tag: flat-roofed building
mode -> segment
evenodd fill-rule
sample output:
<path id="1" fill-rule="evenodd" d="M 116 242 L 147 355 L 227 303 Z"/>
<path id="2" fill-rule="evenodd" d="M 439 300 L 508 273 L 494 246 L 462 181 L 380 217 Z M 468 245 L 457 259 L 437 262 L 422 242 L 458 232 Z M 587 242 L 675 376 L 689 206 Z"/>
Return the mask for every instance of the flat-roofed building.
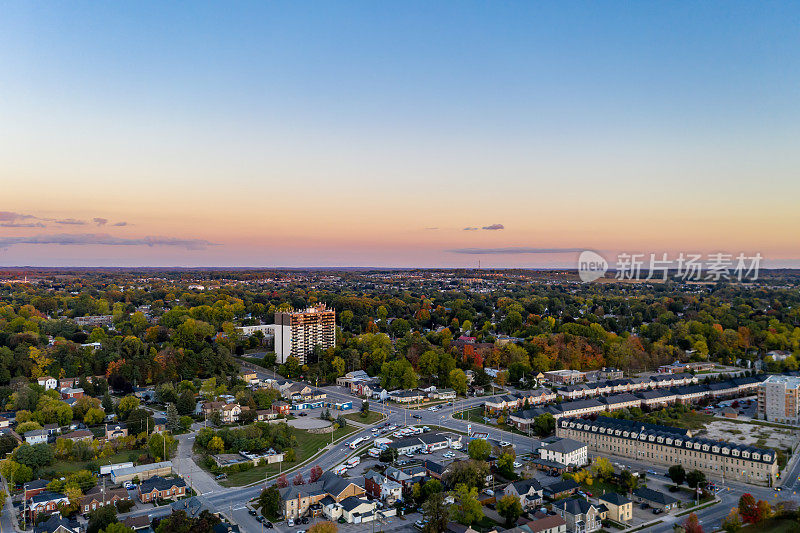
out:
<path id="1" fill-rule="evenodd" d="M 771 485 L 776 479 L 779 471 L 776 454 L 771 450 L 744 445 L 695 437 L 688 430 L 627 420 L 598 417 L 595 421 L 571 418 L 558 420 L 556 424 L 556 436 L 585 442 L 590 450 L 613 455 L 632 458 L 642 462 L 667 466 L 681 464 L 688 470 L 698 469 L 711 477 L 757 484 Z"/>
<path id="2" fill-rule="evenodd" d="M 798 399 L 800 390 L 800 377 L 779 375 L 772 375 L 758 385 L 757 398 L 758 402 L 757 413 L 758 418 L 774 422 L 790 424 L 798 424 L 800 412 Z"/>
<path id="3" fill-rule="evenodd" d="M 316 307 L 311 307 L 301 311 L 293 310 L 275 313 L 275 350 L 278 362 L 284 364 L 289 357 L 296 357 L 301 365 L 316 362 L 311 360 L 315 347 L 319 346 L 324 350 L 335 346 L 335 311 L 322 304 Z"/>

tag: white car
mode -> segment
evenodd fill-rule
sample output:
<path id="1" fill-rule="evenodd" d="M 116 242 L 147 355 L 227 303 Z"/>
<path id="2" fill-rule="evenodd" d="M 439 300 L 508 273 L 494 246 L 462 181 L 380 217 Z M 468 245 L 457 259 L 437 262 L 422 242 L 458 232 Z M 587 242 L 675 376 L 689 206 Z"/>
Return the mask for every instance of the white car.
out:
<path id="1" fill-rule="evenodd" d="M 514 468 L 521 468 L 522 466 L 522 464 L 518 462 L 514 462 L 513 465 Z"/>
<path id="2" fill-rule="evenodd" d="M 507 441 L 500 441 L 499 444 L 500 447 L 506 447 L 511 445 L 511 443 Z"/>

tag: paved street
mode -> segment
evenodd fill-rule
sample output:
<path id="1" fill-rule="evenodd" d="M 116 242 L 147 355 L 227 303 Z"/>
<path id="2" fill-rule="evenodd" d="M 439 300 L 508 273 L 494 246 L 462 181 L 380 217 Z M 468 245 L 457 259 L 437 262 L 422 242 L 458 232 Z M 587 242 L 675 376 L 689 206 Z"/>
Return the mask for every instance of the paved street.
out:
<path id="1" fill-rule="evenodd" d="M 262 532 L 262 525 L 248 514 L 248 502 L 259 495 L 266 483 L 257 483 L 248 487 L 224 488 L 190 459 L 194 433 L 180 436 L 178 452 L 175 461 L 177 470 L 197 492 L 200 499 L 207 507 L 224 513 L 237 523 L 245 533 Z M 383 404 L 370 400 L 370 410 L 386 414 L 389 423 L 400 425 L 438 426 L 466 434 L 469 425 L 475 431 L 487 432 L 490 439 L 507 441 L 513 444 L 518 454 L 530 453 L 538 447 L 541 440 L 505 431 L 483 424 L 452 418 L 453 414 L 483 403 L 489 396 L 462 400 L 438 410 L 406 408 L 393 403 Z M 774 502 L 781 498 L 797 499 L 796 489 L 800 489 L 800 462 L 794 461 L 788 467 L 784 477 L 786 488 L 780 494 L 769 488 L 749 486 L 737 483 L 721 483 L 720 503 L 697 512 L 700 521 L 708 529 L 719 524 L 737 502 L 741 493 L 750 492 L 758 499 Z M 349 435 L 341 441 L 325 447 L 318 456 L 303 466 L 288 470 L 286 474 L 291 477 L 300 472 L 308 480 L 312 466 L 318 465 L 327 471 L 343 463 L 353 452 L 346 444 L 359 436 L 372 436 L 371 426 L 364 426 L 360 430 Z M 360 411 L 361 400 L 344 388 L 335 386 L 320 387 L 331 401 L 353 401 L 353 409 L 349 413 Z M 682 521 L 685 517 L 662 515 L 655 518 L 663 522 L 648 530 L 658 533 L 671 531 L 674 523 Z M 653 465 L 613 456 L 606 456 L 614 463 L 640 471 L 654 469 Z M 384 524 L 384 531 L 410 528 L 416 518 L 403 519 L 395 518 L 391 524 Z M 132 515 L 147 514 L 153 517 L 169 513 L 169 507 L 133 511 Z M 283 522 L 275 525 L 280 533 L 296 529 L 307 529 L 308 525 L 290 528 Z M 260 378 L 272 377 L 272 373 L 257 369 Z M 667 467 L 659 467 L 655 470 L 661 474 Z M 666 477 L 660 476 L 659 482 L 667 483 Z M 193 431 L 200 429 L 201 424 L 195 424 Z M 347 533 L 349 526 L 345 526 L 341 529 Z"/>

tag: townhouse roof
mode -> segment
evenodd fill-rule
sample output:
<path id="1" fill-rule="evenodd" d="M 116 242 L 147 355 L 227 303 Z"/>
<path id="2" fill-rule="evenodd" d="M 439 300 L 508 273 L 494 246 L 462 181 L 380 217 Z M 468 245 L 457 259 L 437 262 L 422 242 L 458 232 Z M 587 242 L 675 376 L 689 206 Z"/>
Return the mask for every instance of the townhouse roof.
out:
<path id="1" fill-rule="evenodd" d="M 168 490 L 174 487 L 178 488 L 187 486 L 181 477 L 167 479 L 160 476 L 153 476 L 143 481 L 140 485 L 140 491 L 143 493 L 151 493 L 154 489 L 160 491 Z"/>
<path id="2" fill-rule="evenodd" d="M 670 505 L 678 502 L 678 499 L 659 491 L 645 487 L 641 487 L 634 490 L 633 494 L 645 500 L 658 503 L 662 505 Z"/>
<path id="3" fill-rule="evenodd" d="M 725 456 L 731 456 L 753 461 L 767 463 L 772 463 L 777 460 L 775 452 L 771 450 L 746 445 L 714 440 L 698 437 L 692 437 L 688 430 L 627 420 L 599 417 L 594 421 L 588 421 L 574 418 L 558 420 L 558 423 L 565 427 L 575 423 L 582 431 L 599 432 L 620 431 L 623 438 L 643 440 L 654 440 L 663 439 L 664 445 L 689 449 L 702 449 L 703 453 Z M 751 457 L 743 457 L 745 452 Z"/>
<path id="4" fill-rule="evenodd" d="M 608 492 L 598 497 L 599 500 L 614 505 L 619 506 L 631 503 L 631 500 L 625 496 L 619 493 L 615 492 Z"/>
<path id="5" fill-rule="evenodd" d="M 550 451 L 566 454 L 574 452 L 586 447 L 587 445 L 581 442 L 566 438 L 559 438 L 547 443 L 542 442 L 542 447 L 543 447 Z"/>
<path id="6" fill-rule="evenodd" d="M 318 495 L 325 494 L 338 495 L 347 487 L 351 484 L 357 484 L 358 478 L 350 478 L 346 479 L 338 476 L 331 471 L 327 471 L 315 482 L 297 486 L 291 485 L 280 490 L 283 500 L 293 499 L 303 494 L 310 495 Z M 361 485 L 363 485 L 363 477 L 362 481 Z"/>
<path id="7" fill-rule="evenodd" d="M 589 511 L 591 507 L 595 507 L 598 510 L 608 510 L 602 504 L 598 505 L 594 505 L 582 498 L 568 498 L 568 499 L 557 501 L 553 503 L 553 507 L 564 510 L 564 512 L 573 515 L 578 515 L 585 514 Z"/>
<path id="8" fill-rule="evenodd" d="M 542 491 L 542 487 L 538 480 L 534 478 L 527 479 L 515 481 L 511 483 L 516 490 L 518 494 L 525 494 L 529 492 L 532 487 L 536 492 Z"/>

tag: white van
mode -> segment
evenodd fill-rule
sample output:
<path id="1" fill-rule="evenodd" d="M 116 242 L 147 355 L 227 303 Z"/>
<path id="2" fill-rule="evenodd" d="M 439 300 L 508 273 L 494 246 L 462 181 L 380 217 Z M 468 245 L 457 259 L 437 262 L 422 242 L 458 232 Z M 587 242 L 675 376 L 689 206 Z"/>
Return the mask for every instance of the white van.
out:
<path id="1" fill-rule="evenodd" d="M 360 458 L 358 457 L 354 457 L 350 459 L 345 463 L 345 464 L 347 468 L 352 468 L 360 464 Z"/>
<path id="2" fill-rule="evenodd" d="M 336 475 L 340 476 L 346 473 L 347 469 L 347 466 L 343 465 L 341 465 L 335 469 L 334 472 Z"/>

